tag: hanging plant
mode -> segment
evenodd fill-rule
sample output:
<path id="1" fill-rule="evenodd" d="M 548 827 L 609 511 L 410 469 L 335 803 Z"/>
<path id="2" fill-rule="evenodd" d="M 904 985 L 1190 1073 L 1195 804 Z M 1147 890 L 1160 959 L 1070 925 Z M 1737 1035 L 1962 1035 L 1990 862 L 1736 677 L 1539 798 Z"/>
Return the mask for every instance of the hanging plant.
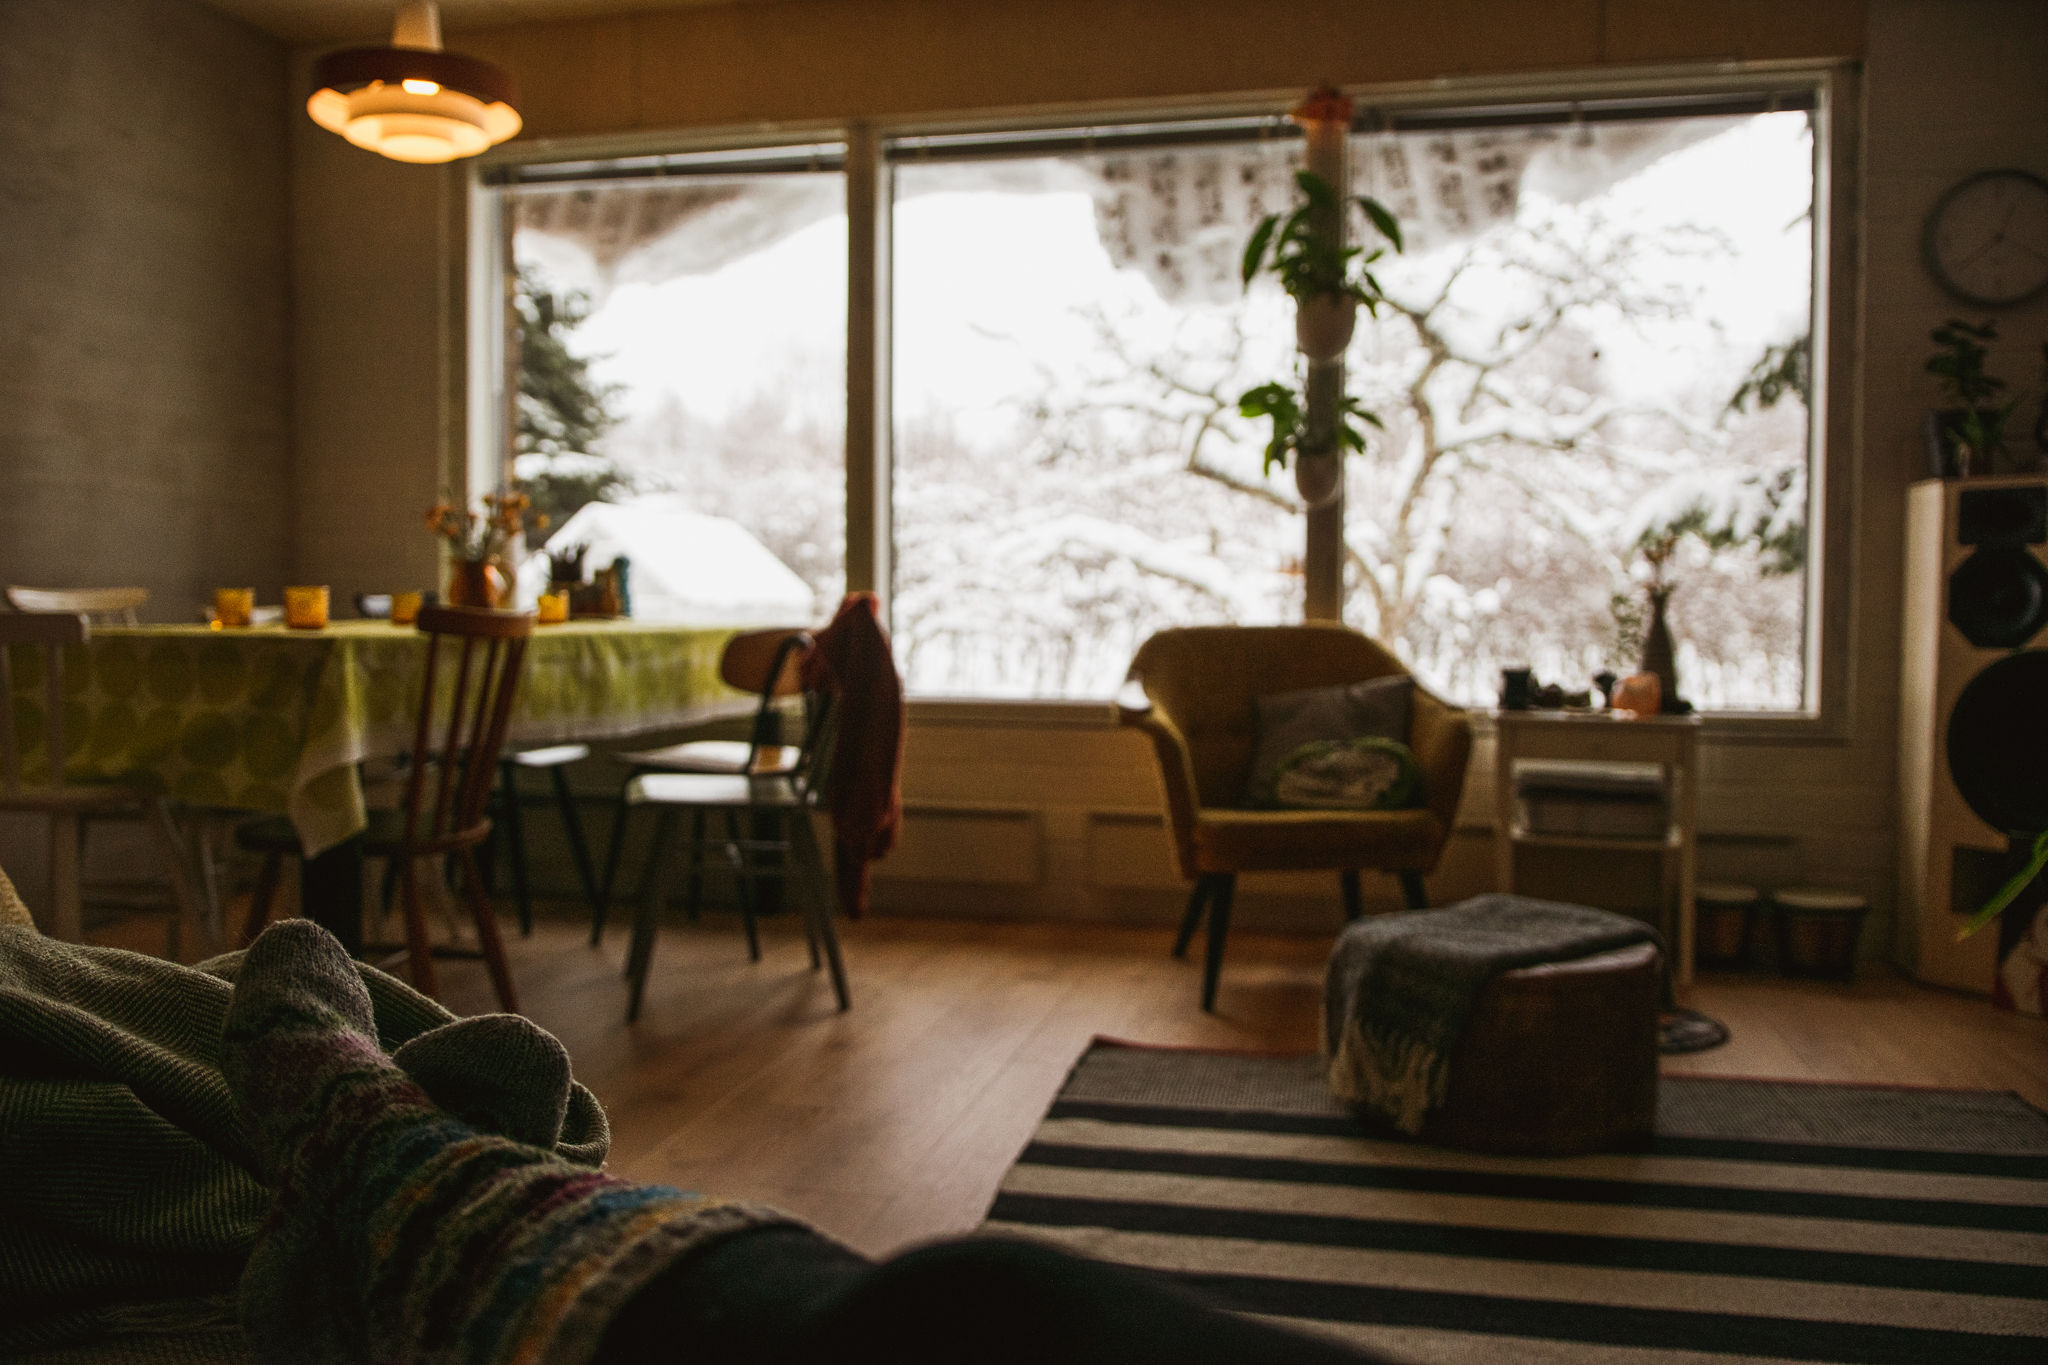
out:
<path id="1" fill-rule="evenodd" d="M 1367 441 L 1360 422 L 1383 430 L 1381 419 L 1349 394 L 1343 396 L 1338 409 L 1334 445 L 1317 448 L 1306 447 L 1307 430 L 1304 399 L 1292 383 L 1272 382 L 1244 391 L 1239 400 L 1239 414 L 1251 419 L 1268 418 L 1272 423 L 1272 433 L 1264 452 L 1262 472 L 1270 474 L 1275 466 L 1286 467 L 1290 454 L 1313 455 L 1335 454 L 1339 449 L 1363 453 Z"/>
<path id="2" fill-rule="evenodd" d="M 1241 264 L 1242 281 L 1247 288 L 1262 270 L 1270 271 L 1299 308 L 1315 300 L 1323 311 L 1352 315 L 1361 304 L 1373 314 L 1384 295 L 1369 267 L 1383 257 L 1387 247 L 1340 246 L 1337 234 L 1323 232 L 1319 225 L 1336 221 L 1346 208 L 1331 185 L 1317 174 L 1303 169 L 1294 177 L 1304 199 L 1291 213 L 1266 215 L 1255 227 L 1247 243 Z M 1392 213 L 1370 196 L 1355 196 L 1350 202 L 1362 210 L 1377 233 L 1397 252 L 1404 250 L 1399 225 Z"/>

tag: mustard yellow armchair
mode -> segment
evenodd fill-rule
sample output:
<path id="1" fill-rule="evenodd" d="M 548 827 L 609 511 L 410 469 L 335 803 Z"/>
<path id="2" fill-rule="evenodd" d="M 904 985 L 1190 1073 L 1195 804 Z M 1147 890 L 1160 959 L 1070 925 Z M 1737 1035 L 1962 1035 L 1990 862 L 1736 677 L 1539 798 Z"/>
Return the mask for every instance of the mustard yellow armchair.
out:
<path id="1" fill-rule="evenodd" d="M 1471 724 L 1464 712 L 1416 685 L 1409 742 L 1422 777 L 1422 806 L 1385 811 L 1244 809 L 1243 800 L 1255 747 L 1254 698 L 1280 692 L 1347 684 L 1408 672 L 1383 646 L 1345 626 L 1315 624 L 1273 627 L 1200 627 L 1165 630 L 1149 638 L 1138 651 L 1117 702 L 1119 722 L 1144 731 L 1153 742 L 1178 872 L 1194 884 L 1173 953 L 1182 956 L 1206 913 L 1208 924 L 1202 1006 L 1212 1010 L 1238 873 L 1262 871 L 1334 870 L 1338 873 L 1346 917 L 1362 914 L 1359 872 L 1367 868 L 1397 875 L 1410 907 L 1427 907 L 1424 876 L 1435 869 L 1454 823 L 1471 747 Z"/>

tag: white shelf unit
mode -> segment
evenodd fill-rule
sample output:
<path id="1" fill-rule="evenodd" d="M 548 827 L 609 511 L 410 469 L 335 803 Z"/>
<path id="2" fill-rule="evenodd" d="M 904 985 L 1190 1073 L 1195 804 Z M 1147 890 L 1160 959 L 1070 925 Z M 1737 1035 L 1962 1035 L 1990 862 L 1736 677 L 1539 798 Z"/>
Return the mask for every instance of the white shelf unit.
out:
<path id="1" fill-rule="evenodd" d="M 1554 711 L 1495 712 L 1495 880 L 1502 891 L 1515 891 L 1516 849 L 1537 848 L 1587 852 L 1647 852 L 1659 854 L 1663 894 L 1661 926 L 1676 957 L 1675 982 L 1682 987 L 1691 984 L 1694 971 L 1694 947 L 1699 716 L 1623 718 L 1607 713 Z M 1515 764 L 1535 760 L 1649 763 L 1663 767 L 1670 800 L 1670 820 L 1664 835 L 1649 838 L 1534 834 L 1521 825 L 1514 788 Z"/>

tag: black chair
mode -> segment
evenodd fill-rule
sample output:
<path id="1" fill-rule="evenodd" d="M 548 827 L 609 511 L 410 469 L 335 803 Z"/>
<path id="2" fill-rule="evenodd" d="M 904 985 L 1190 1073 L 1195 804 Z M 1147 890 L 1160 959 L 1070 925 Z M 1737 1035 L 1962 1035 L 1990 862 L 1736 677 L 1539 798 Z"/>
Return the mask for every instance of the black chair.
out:
<path id="1" fill-rule="evenodd" d="M 628 780 L 621 798 L 625 811 L 649 805 L 661 812 L 641 885 L 626 973 L 631 984 L 627 1020 L 638 1019 L 659 915 L 669 896 L 664 874 L 680 813 L 690 811 L 693 821 L 688 870 L 693 904 L 699 890 L 706 851 L 705 817 L 714 811 L 724 818 L 720 852 L 735 878 L 752 961 L 761 959 L 755 916 L 765 883 L 792 889 L 801 905 L 812 969 L 828 966 L 837 1003 L 842 1011 L 851 1005 L 842 957 L 833 921 L 831 880 L 811 822 L 831 745 L 831 696 L 823 691 L 803 691 L 803 735 L 795 746 L 777 745 L 774 767 L 726 772 L 642 772 Z M 775 678 L 810 651 L 810 636 L 794 631 L 775 651 Z M 755 757 L 770 746 L 756 742 Z"/>
<path id="2" fill-rule="evenodd" d="M 810 635 L 798 628 L 775 628 L 740 633 L 729 639 L 720 656 L 720 675 L 729 687 L 757 694 L 758 701 L 747 740 L 694 740 L 650 750 L 620 752 L 612 756 L 629 766 L 615 810 L 602 880 L 596 897 L 590 944 L 600 943 L 616 881 L 630 807 L 626 793 L 634 779 L 647 773 L 743 774 L 789 774 L 796 763 L 796 748 L 781 743 L 785 707 L 802 692 L 801 665 L 810 648 Z M 695 919 L 701 888 L 701 877 L 692 873 L 687 912 Z M 705 836 L 705 810 L 693 813 L 692 839 L 700 844 Z M 745 909 L 748 940 L 759 960 L 752 906 Z"/>
<path id="3" fill-rule="evenodd" d="M 503 832 L 522 935 L 531 935 L 533 922 L 529 867 L 525 848 L 522 797 L 517 781 L 520 771 L 547 771 L 583 893 L 596 921 L 602 919 L 602 905 L 587 840 L 566 775 L 567 766 L 590 757 L 588 746 L 571 742 L 503 755 L 499 763 L 499 785 L 490 810 L 496 822 L 493 832 Z M 495 846 L 486 856 L 487 883 L 495 866 Z"/>

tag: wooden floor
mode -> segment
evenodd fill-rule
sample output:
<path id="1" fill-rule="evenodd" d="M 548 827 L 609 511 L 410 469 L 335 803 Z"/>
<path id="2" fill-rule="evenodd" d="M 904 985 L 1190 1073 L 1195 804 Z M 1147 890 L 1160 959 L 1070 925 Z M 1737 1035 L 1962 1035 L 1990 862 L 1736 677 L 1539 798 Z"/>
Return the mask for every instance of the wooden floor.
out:
<path id="1" fill-rule="evenodd" d="M 800 932 L 787 917 L 764 924 L 764 961 L 749 964 L 736 920 L 717 916 L 662 931 L 640 1023 L 624 1024 L 623 932 L 590 950 L 581 917 L 544 918 L 531 939 L 510 939 L 524 1010 L 567 1043 L 579 1077 L 604 1101 L 615 1132 L 611 1168 L 628 1177 L 772 1203 L 803 1216 L 869 1254 L 974 1226 L 1071 1065 L 1095 1034 L 1148 1043 L 1297 1052 L 1314 1049 L 1327 940 L 1233 935 L 1215 1015 L 1197 1008 L 1199 966 L 1169 958 L 1166 931 L 875 917 L 844 928 L 854 1009 L 837 1013 L 826 978 L 809 970 Z M 1993 1011 L 1984 1000 L 1920 987 L 1879 969 L 1852 986 L 1733 976 L 1704 977 L 1687 1002 L 1727 1022 L 1732 1041 L 1715 1051 L 1667 1060 L 1667 1071 L 2014 1090 L 2048 1108 L 2048 1022 Z M 480 966 L 446 964 L 443 997 L 459 1013 L 493 1008 Z"/>

